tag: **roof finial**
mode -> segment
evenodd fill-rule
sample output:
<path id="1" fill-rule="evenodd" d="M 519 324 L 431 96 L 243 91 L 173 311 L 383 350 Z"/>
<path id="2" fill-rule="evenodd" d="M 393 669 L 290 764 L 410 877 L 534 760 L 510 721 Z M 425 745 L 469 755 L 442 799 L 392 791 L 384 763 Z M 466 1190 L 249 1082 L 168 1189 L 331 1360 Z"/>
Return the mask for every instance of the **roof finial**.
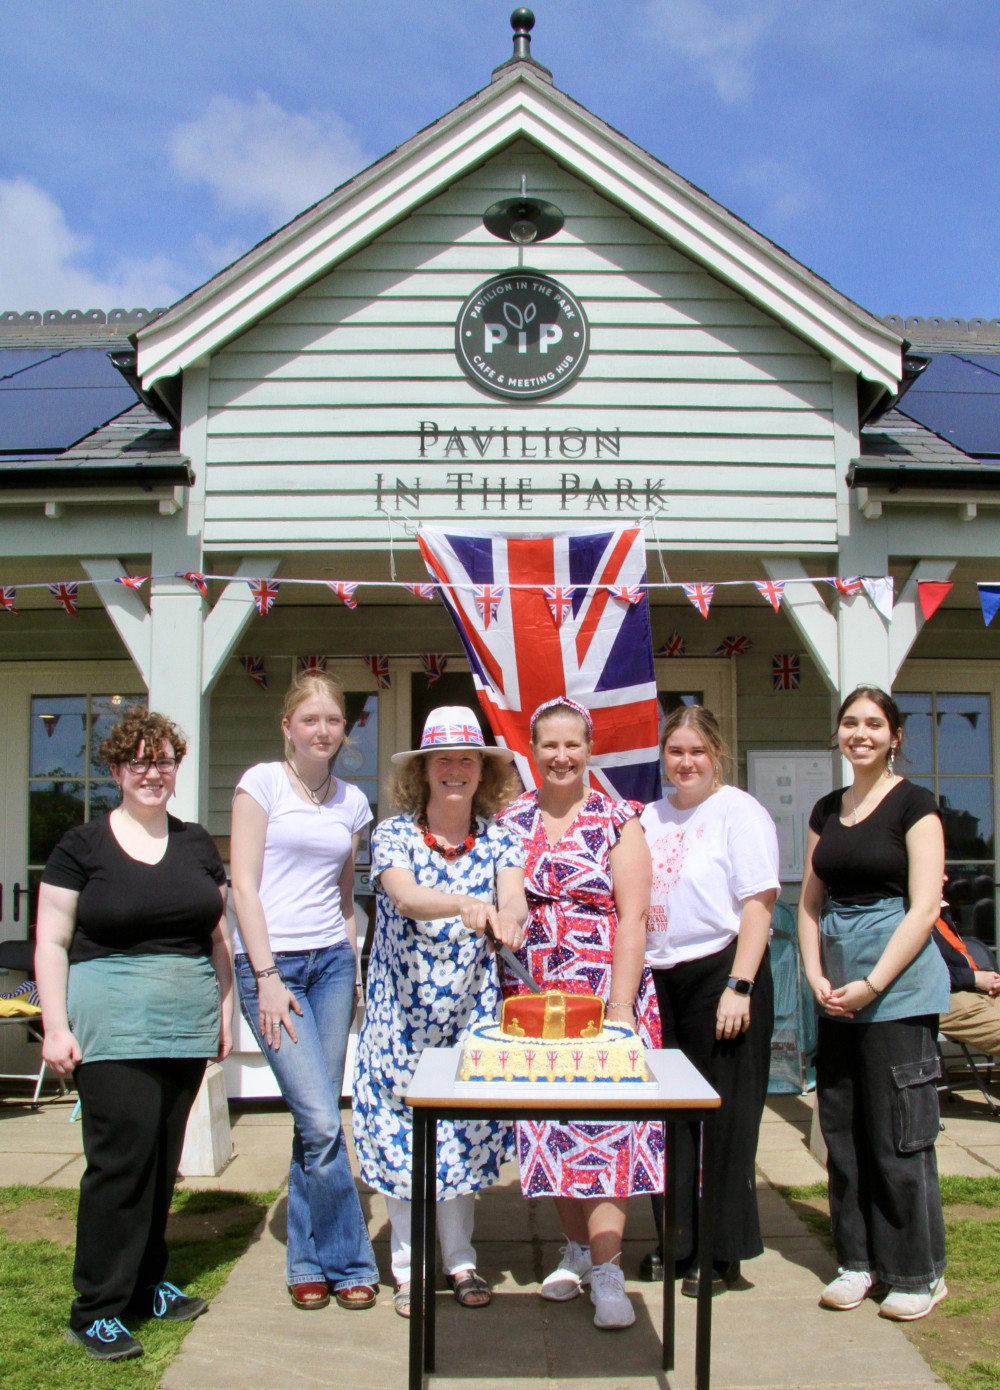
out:
<path id="1" fill-rule="evenodd" d="M 495 81 L 510 69 L 521 63 L 530 64 L 532 71 L 543 80 L 552 83 L 552 73 L 532 56 L 530 47 L 531 41 L 530 35 L 535 23 L 535 16 L 529 8 L 520 5 L 511 13 L 510 22 L 514 32 L 512 57 L 495 69 L 492 76 Z"/>
<path id="2" fill-rule="evenodd" d="M 530 33 L 535 23 L 535 16 L 529 8 L 521 6 L 513 11 L 510 17 L 511 26 L 514 31 L 513 48 L 513 56 L 515 60 L 531 60 L 530 43 Z"/>

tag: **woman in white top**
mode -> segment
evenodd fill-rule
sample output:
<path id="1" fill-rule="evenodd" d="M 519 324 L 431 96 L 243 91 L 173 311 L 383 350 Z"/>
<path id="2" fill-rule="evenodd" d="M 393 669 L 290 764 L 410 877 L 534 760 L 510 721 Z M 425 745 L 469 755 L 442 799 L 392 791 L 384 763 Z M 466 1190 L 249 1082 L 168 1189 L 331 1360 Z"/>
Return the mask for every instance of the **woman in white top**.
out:
<path id="1" fill-rule="evenodd" d="M 307 1311 L 328 1305 L 331 1290 L 340 1306 L 354 1311 L 374 1305 L 378 1287 L 377 1267 L 350 1166 L 339 1110 L 348 1035 L 356 1003 L 357 939 L 353 902 L 353 866 L 361 832 L 373 815 L 361 791 L 333 776 L 332 764 L 345 736 L 345 705 L 341 686 L 325 673 L 303 673 L 293 683 L 284 701 L 285 760 L 251 767 L 237 785 L 232 812 L 231 866 L 233 897 L 239 923 L 235 965 L 241 1009 L 271 1067 L 294 1120 L 288 1202 L 286 1283 L 294 1305 Z"/>
<path id="2" fill-rule="evenodd" d="M 722 1096 L 717 1124 L 713 1258 L 713 1293 L 740 1284 L 740 1260 L 762 1254 L 754 1171 L 759 1127 L 766 1097 L 773 1023 L 773 989 L 768 952 L 770 919 L 779 886 L 777 835 L 769 814 L 751 795 L 722 783 L 723 742 L 715 716 L 701 706 L 684 706 L 670 714 L 661 733 L 665 777 L 675 790 L 647 807 L 640 818 L 652 855 L 653 883 L 647 930 L 647 963 L 652 967 L 663 1028 L 663 1046 L 681 1048 Z M 686 1273 L 681 1292 L 693 1297 L 697 1292 L 696 1186 L 698 1177 L 697 1126 L 679 1127 L 677 1139 L 677 1224 L 675 1260 Z M 643 1261 L 646 1277 L 656 1277 L 656 1255 Z"/>

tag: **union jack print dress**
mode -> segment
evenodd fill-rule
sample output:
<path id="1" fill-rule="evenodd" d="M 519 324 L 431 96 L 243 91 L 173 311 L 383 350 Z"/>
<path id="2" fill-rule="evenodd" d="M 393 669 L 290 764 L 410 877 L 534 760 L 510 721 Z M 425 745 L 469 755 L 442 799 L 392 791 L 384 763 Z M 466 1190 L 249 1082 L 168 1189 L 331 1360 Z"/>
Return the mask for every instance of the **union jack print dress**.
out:
<path id="1" fill-rule="evenodd" d="M 610 856 L 625 823 L 637 814 L 636 803 L 613 799 L 591 789 L 580 812 L 555 846 L 550 843 L 534 791 L 526 792 L 497 817 L 519 834 L 525 848 L 525 882 L 530 918 L 519 956 L 542 989 L 591 994 L 609 1001 L 613 945 L 617 924 Z M 527 1197 L 615 1198 L 662 1190 L 663 1132 L 660 1124 L 524 1122 L 516 1125 L 522 1192 Z M 637 1028 L 646 1047 L 660 1047 L 660 1021 L 650 969 L 645 967 L 636 1001 Z M 501 983 L 504 997 L 527 991 L 505 967 Z"/>

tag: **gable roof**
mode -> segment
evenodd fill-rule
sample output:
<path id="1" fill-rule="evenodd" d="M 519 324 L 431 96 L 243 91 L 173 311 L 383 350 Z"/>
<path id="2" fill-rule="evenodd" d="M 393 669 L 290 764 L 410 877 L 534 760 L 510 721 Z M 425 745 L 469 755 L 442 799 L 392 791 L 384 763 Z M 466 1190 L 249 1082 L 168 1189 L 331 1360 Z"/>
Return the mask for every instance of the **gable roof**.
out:
<path id="1" fill-rule="evenodd" d="M 873 383 L 879 391 L 896 391 L 901 375 L 901 337 L 711 198 L 546 81 L 529 61 L 502 66 L 492 83 L 301 214 L 138 333 L 138 371 L 147 390 L 210 354 L 505 146 L 522 136 L 532 141 L 594 187 L 840 365 Z"/>

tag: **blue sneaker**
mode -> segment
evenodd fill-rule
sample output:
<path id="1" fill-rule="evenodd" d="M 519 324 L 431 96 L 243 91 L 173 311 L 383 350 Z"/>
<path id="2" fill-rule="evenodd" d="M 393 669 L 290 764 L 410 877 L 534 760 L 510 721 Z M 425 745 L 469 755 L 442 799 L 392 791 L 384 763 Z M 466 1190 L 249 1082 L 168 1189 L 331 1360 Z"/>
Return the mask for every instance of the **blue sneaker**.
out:
<path id="1" fill-rule="evenodd" d="M 181 1322 L 192 1321 L 208 1310 L 209 1305 L 206 1300 L 197 1296 L 188 1296 L 171 1283 L 165 1280 L 158 1283 L 152 1291 L 152 1314 L 156 1319 Z"/>
<path id="2" fill-rule="evenodd" d="M 118 1318 L 108 1319 L 97 1319 L 83 1331 L 68 1329 L 65 1334 L 65 1341 L 81 1345 L 89 1356 L 99 1360 L 114 1360 L 135 1358 L 143 1355 L 143 1348 L 140 1342 L 131 1335 Z"/>

